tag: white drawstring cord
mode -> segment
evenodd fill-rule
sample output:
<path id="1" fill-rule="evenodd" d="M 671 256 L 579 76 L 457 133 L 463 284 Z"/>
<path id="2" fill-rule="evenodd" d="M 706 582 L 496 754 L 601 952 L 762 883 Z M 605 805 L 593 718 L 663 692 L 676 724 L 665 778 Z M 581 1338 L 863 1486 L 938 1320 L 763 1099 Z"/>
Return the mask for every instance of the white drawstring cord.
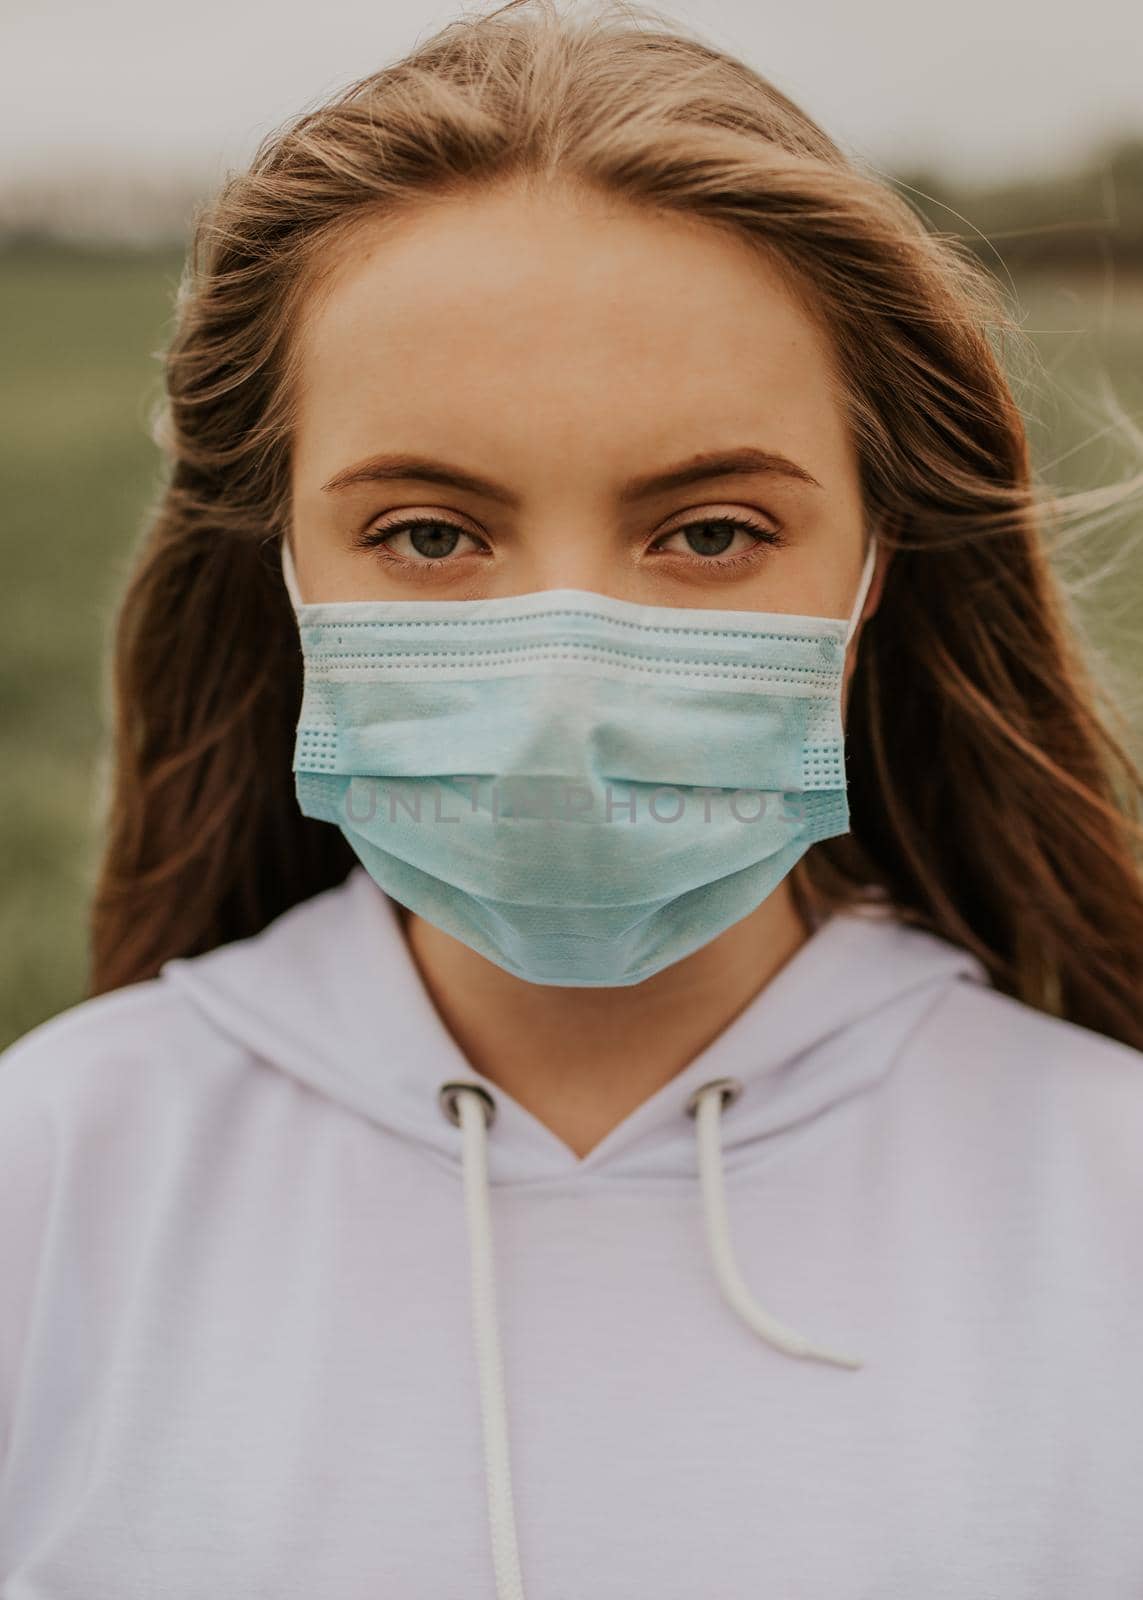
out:
<path id="1" fill-rule="evenodd" d="M 506 1402 L 497 1320 L 487 1164 L 487 1129 L 495 1117 L 495 1102 L 483 1086 L 457 1080 L 441 1085 L 438 1098 L 446 1116 L 461 1129 L 464 1192 L 470 1250 L 472 1307 L 479 1376 L 488 1507 L 497 1600 L 524 1600 L 511 1485 Z M 855 1369 L 862 1366 L 861 1360 L 819 1347 L 771 1317 L 753 1299 L 733 1259 L 726 1202 L 720 1136 L 722 1106 L 741 1094 L 741 1084 L 735 1079 L 716 1079 L 704 1085 L 687 1101 L 686 1112 L 696 1118 L 699 1168 L 709 1246 L 722 1296 L 750 1328 L 782 1352 Z"/>
<path id="2" fill-rule="evenodd" d="M 719 1079 L 702 1086 L 687 1102 L 687 1112 L 696 1118 L 699 1168 L 709 1248 L 722 1296 L 751 1329 L 778 1349 L 791 1356 L 806 1357 L 852 1369 L 861 1368 L 862 1360 L 814 1345 L 802 1335 L 771 1317 L 753 1298 L 739 1270 L 732 1251 L 724 1181 L 720 1136 L 722 1103 L 736 1099 L 742 1088 L 736 1079 Z"/>
<path id="3" fill-rule="evenodd" d="M 487 1165 L 486 1128 L 495 1116 L 495 1102 L 482 1086 L 455 1082 L 443 1084 L 438 1096 L 447 1117 L 461 1128 L 464 1191 L 470 1253 L 472 1310 L 479 1375 L 488 1508 L 497 1600 L 525 1600 L 520 1570 L 511 1483 L 506 1404 L 497 1320 Z"/>

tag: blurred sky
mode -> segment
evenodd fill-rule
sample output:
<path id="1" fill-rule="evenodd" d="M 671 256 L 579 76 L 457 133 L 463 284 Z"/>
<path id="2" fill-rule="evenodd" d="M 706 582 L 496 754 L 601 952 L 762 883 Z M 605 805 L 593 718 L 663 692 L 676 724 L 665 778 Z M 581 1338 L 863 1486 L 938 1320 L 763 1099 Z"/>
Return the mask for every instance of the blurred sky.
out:
<path id="1" fill-rule="evenodd" d="M 886 168 L 934 162 L 956 177 L 1026 175 L 1080 159 L 1097 139 L 1119 130 L 1143 130 L 1143 6 L 1136 0 L 960 0 L 940 6 L 895 0 L 674 0 L 656 7 L 737 53 L 791 94 L 847 148 Z M 261 135 L 333 90 L 393 59 L 454 15 L 491 9 L 475 0 L 313 0 L 269 5 L 247 0 L 63 0 L 2 0 L 0 28 L 0 174 L 106 166 L 108 160 L 213 176 L 246 160 Z"/>

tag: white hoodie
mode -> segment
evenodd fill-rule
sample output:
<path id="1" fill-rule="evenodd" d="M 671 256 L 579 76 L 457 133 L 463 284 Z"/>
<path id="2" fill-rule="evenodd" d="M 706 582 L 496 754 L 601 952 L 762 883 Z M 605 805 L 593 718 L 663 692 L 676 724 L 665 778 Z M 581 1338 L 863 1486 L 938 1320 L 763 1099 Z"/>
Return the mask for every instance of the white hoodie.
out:
<path id="1" fill-rule="evenodd" d="M 849 913 L 828 920 L 714 1043 L 582 1158 L 466 1062 L 432 1008 L 388 900 L 358 866 L 344 884 L 291 909 L 259 935 L 165 967 L 160 977 L 84 1003 L 36 1029 L 0 1059 L 0 1591 L 5 1600 L 486 1600 L 523 1593 L 534 1600 L 1125 1600 L 1143 1593 L 1143 1055 L 999 996 L 964 952 L 883 916 Z M 720 1138 L 730 1238 L 744 1285 L 783 1324 L 863 1364 L 855 1370 L 776 1348 L 722 1295 L 709 1252 L 697 1136 L 706 1129 L 705 1176 L 716 1208 Z M 479 1129 L 448 1120 L 437 1091 L 457 1078 L 481 1085 L 496 1101 L 482 1186 Z M 691 1092 L 723 1076 L 743 1086 L 720 1113 L 687 1116 Z M 498 1314 L 506 1413 L 500 1415 L 494 1344 L 477 1360 L 471 1291 L 484 1342 Z M 506 1420 L 522 1591 L 511 1574 L 511 1504 L 496 1426 Z M 480 1276 L 484 1200 L 495 1250 L 494 1300 Z"/>

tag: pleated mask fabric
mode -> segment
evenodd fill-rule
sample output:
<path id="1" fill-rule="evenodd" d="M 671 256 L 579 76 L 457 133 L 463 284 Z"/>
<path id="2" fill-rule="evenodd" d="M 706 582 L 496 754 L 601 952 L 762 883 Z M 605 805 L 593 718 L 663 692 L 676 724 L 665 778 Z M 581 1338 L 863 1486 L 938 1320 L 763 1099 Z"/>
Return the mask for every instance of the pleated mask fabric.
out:
<path id="1" fill-rule="evenodd" d="M 849 825 L 840 701 L 846 656 L 872 576 L 876 545 L 870 545 L 850 619 L 648 605 L 569 588 L 487 600 L 301 602 L 288 546 L 282 543 L 283 572 L 298 621 L 305 682 L 292 762 L 301 812 L 337 825 L 373 879 L 394 899 L 522 979 L 557 986 L 619 986 L 637 983 L 702 946 L 762 903 L 814 841 L 845 833 Z"/>

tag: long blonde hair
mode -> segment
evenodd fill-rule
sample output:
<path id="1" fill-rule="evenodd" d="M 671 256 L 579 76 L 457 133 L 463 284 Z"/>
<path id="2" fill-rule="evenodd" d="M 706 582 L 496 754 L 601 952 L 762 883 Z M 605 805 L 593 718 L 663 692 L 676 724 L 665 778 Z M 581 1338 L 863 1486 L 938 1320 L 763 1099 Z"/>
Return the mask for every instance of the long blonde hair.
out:
<path id="1" fill-rule="evenodd" d="M 568 16 L 551 0 L 513 0 L 488 14 L 459 20 L 264 140 L 248 170 L 231 177 L 196 220 L 165 366 L 167 397 L 154 429 L 171 468 L 120 610 L 115 653 L 116 734 L 106 848 L 93 905 L 93 994 L 155 974 L 161 962 L 256 932 L 284 908 L 342 879 L 355 858 L 336 828 L 300 816 L 290 763 L 302 675 L 295 628 L 275 554 L 287 524 L 298 317 L 359 220 L 503 180 L 574 180 L 647 207 L 705 219 L 765 249 L 825 316 L 839 357 L 869 515 L 882 523 L 892 554 L 879 610 L 863 633 L 846 716 L 852 834 L 815 845 L 794 873 L 798 896 L 818 913 L 880 885 L 903 917 L 976 952 L 1000 990 L 1142 1048 L 1143 892 L 1139 860 L 1141 779 L 1079 652 L 1045 549 L 1045 534 L 1068 507 L 1035 486 L 1022 418 L 1004 373 L 1003 353 L 1021 340 L 996 284 L 960 242 L 931 231 L 890 185 L 853 163 L 809 117 L 755 71 L 635 5 L 611 2 Z"/>

